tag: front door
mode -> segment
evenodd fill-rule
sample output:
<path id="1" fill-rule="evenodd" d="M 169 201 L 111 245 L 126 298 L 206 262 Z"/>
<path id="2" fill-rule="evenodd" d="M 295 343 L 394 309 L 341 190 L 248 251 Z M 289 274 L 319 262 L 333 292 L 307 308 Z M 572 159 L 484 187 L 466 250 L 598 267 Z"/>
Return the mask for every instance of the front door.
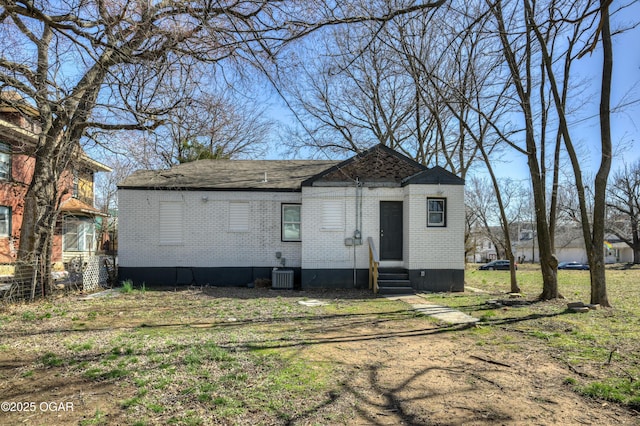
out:
<path id="1" fill-rule="evenodd" d="M 380 260 L 403 260 L 402 248 L 403 244 L 403 205 L 402 201 L 380 201 Z"/>

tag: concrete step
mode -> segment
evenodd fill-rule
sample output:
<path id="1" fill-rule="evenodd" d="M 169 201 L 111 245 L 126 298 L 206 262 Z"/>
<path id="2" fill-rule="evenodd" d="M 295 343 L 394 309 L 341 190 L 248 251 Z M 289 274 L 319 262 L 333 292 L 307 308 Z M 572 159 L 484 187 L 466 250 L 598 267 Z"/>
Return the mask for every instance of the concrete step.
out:
<path id="1" fill-rule="evenodd" d="M 378 281 L 378 285 L 379 287 L 383 286 L 388 287 L 411 287 L 411 283 L 410 280 L 406 279 L 380 279 L 379 277 Z"/>
<path id="2" fill-rule="evenodd" d="M 379 272 L 378 276 L 378 280 L 390 280 L 392 281 L 397 280 L 401 280 L 406 281 L 410 278 L 409 277 L 408 273 L 398 272 L 388 273 L 390 272 Z"/>
<path id="3" fill-rule="evenodd" d="M 383 281 L 388 280 L 409 280 L 409 275 L 407 269 L 395 268 L 380 268 L 378 272 L 378 279 Z"/>
<path id="4" fill-rule="evenodd" d="M 411 287 L 411 283 L 408 279 L 406 280 L 399 279 L 393 280 L 382 280 L 378 279 L 378 292 L 381 294 L 413 294 L 415 290 Z"/>
<path id="5" fill-rule="evenodd" d="M 409 279 L 409 275 L 407 270 L 400 268 L 380 268 L 378 276 L 378 293 L 387 295 L 394 294 L 413 294 L 414 290 Z"/>

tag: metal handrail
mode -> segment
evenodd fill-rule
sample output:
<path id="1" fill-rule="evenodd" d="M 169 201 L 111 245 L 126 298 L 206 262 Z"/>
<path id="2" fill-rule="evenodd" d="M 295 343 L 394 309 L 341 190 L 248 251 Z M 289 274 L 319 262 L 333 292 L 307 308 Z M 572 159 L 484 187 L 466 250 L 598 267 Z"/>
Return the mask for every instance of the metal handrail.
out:
<path id="1" fill-rule="evenodd" d="M 369 246 L 369 289 L 373 289 L 374 294 L 378 294 L 378 270 L 380 261 L 373 241 L 372 237 L 368 237 L 367 241 Z"/>

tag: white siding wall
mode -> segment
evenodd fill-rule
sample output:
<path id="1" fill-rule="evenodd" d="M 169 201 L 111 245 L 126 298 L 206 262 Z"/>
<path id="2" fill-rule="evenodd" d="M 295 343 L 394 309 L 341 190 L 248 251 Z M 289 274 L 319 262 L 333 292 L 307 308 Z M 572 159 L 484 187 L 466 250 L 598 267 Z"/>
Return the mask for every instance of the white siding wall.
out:
<path id="1" fill-rule="evenodd" d="M 405 253 L 405 268 L 413 270 L 424 269 L 464 269 L 464 234 L 465 226 L 464 185 L 410 185 L 405 188 L 405 245 L 410 244 Z M 427 227 L 427 197 L 440 198 L 446 198 L 446 227 Z M 442 190 L 442 194 L 437 193 Z"/>
<path id="2" fill-rule="evenodd" d="M 268 267 L 279 266 L 274 252 L 280 251 L 286 259 L 286 266 L 301 267 L 301 242 L 281 242 L 281 203 L 301 203 L 301 193 L 253 192 L 133 190 L 119 190 L 119 264 L 124 267 Z M 164 202 L 175 202 L 183 205 L 182 244 L 160 244 L 160 204 Z M 242 211 L 241 205 L 229 206 L 234 202 L 247 202 L 249 206 L 249 227 L 248 231 L 230 230 L 231 226 L 241 230 L 244 217 L 230 218 L 230 210 Z"/>
<path id="3" fill-rule="evenodd" d="M 326 269 L 331 268 L 344 269 L 353 267 L 353 247 L 345 247 L 344 239 L 353 235 L 355 223 L 355 189 L 340 187 L 302 187 L 302 269 Z M 344 212 L 344 227 L 327 225 L 328 215 L 326 210 L 330 205 L 341 206 Z"/>
<path id="4" fill-rule="evenodd" d="M 368 251 L 367 238 L 372 236 L 378 251 L 380 242 L 379 209 L 380 201 L 403 201 L 404 228 L 403 243 L 403 262 L 384 262 L 382 266 L 396 266 L 411 269 L 464 269 L 464 185 L 443 185 L 439 187 L 431 185 L 410 185 L 403 188 L 362 188 L 362 245 L 354 247 L 345 246 L 344 238 L 352 237 L 356 228 L 356 187 L 303 187 L 302 192 L 302 239 L 302 269 L 346 269 L 354 267 L 354 254 L 356 259 L 355 267 L 359 269 L 368 268 Z M 443 228 L 427 228 L 426 223 L 427 196 L 447 198 L 447 226 Z M 323 226 L 323 220 L 326 216 L 326 206 L 338 201 L 344 200 L 345 225 L 343 229 L 328 229 Z M 443 190 L 443 195 L 437 194 L 436 190 Z"/>
<path id="5" fill-rule="evenodd" d="M 345 246 L 344 239 L 352 236 L 356 228 L 356 187 L 304 187 L 301 193 L 129 190 L 119 190 L 119 260 L 122 267 L 268 267 L 279 266 L 274 252 L 281 251 L 287 266 L 307 269 L 348 269 L 354 267 L 354 246 Z M 385 266 L 397 266 L 412 269 L 464 269 L 464 187 L 460 185 L 443 185 L 439 188 L 428 185 L 410 185 L 403 188 L 362 188 L 362 245 L 355 247 L 356 269 L 368 268 L 368 252 L 367 237 L 372 236 L 379 251 L 379 201 L 403 201 L 404 226 L 403 247 L 404 260 L 400 262 L 387 262 Z M 160 203 L 179 202 L 183 206 L 182 244 L 160 244 Z M 302 203 L 302 242 L 281 242 L 281 203 Z M 427 196 L 447 198 L 447 226 L 443 228 L 427 228 L 426 223 Z M 230 218 L 230 210 L 242 210 L 237 202 L 249 203 L 249 230 L 237 231 L 245 218 Z M 442 196 L 436 193 L 436 189 L 443 190 Z"/>

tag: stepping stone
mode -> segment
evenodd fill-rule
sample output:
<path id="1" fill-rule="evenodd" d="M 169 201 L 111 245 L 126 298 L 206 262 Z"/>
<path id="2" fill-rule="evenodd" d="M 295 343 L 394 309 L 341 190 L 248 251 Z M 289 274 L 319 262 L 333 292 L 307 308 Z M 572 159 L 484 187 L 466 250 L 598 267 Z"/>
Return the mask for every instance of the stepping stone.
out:
<path id="1" fill-rule="evenodd" d="M 318 300 L 312 299 L 308 300 L 302 300 L 297 302 L 300 304 L 306 306 L 314 307 L 317 306 L 325 306 L 329 305 L 329 303 Z"/>
<path id="2" fill-rule="evenodd" d="M 468 324 L 478 322 L 479 319 L 449 307 L 428 303 L 421 297 L 415 295 L 410 297 L 396 297 L 390 296 L 386 298 L 394 300 L 400 300 L 412 306 L 413 309 L 425 315 L 427 315 L 450 324 Z"/>

